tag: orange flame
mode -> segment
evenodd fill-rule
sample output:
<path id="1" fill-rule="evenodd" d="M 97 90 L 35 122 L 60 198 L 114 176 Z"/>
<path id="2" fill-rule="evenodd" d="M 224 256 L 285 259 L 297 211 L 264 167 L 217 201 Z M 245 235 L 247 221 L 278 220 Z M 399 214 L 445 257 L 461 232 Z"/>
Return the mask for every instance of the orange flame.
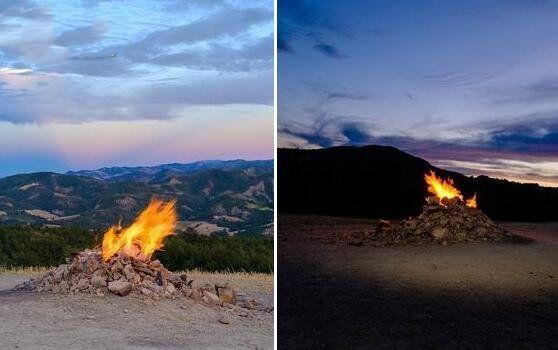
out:
<path id="1" fill-rule="evenodd" d="M 475 193 L 473 197 L 467 200 L 466 199 L 466 203 L 467 207 L 476 208 L 477 208 L 476 193 Z"/>
<path id="2" fill-rule="evenodd" d="M 174 234 L 174 230 L 177 222 L 177 215 L 175 209 L 175 201 L 164 202 L 156 199 L 152 199 L 149 204 L 129 227 L 123 229 L 118 225 L 112 226 L 104 235 L 102 243 L 102 256 L 105 261 L 108 260 L 117 253 L 122 252 L 130 256 L 139 257 L 146 260 L 150 259 L 155 250 L 162 248 L 164 239 L 168 236 Z"/>
<path id="3" fill-rule="evenodd" d="M 445 180 L 439 177 L 431 170 L 429 174 L 425 174 L 425 180 L 428 186 L 428 191 L 439 199 L 441 204 L 442 199 L 446 198 L 450 199 L 458 197 L 462 201 L 464 200 L 463 196 L 459 190 L 455 187 L 452 179 Z M 477 208 L 476 198 L 476 194 L 471 198 L 465 201 L 468 207 Z"/>

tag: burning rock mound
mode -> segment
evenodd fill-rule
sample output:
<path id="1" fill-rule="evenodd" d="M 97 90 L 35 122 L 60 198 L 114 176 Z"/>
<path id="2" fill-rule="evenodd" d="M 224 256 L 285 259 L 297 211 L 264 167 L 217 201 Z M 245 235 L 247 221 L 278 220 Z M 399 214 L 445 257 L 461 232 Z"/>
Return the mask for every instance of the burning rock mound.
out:
<path id="1" fill-rule="evenodd" d="M 235 304 L 236 298 L 234 290 L 226 285 L 222 286 L 215 286 L 207 284 L 197 288 L 193 286 L 193 280 L 188 280 L 185 274 L 178 275 L 167 270 L 159 260 L 146 261 L 120 253 L 115 255 L 107 261 L 103 260 L 101 254 L 94 250 L 87 250 L 76 254 L 67 259 L 67 263 L 52 269 L 37 280 L 31 280 L 19 285 L 16 289 L 32 290 L 37 292 L 68 293 L 87 293 L 102 296 L 108 293 L 124 296 L 129 294 L 149 297 L 155 299 L 163 297 L 169 298 L 186 297 L 201 301 L 209 305 Z"/>
<path id="2" fill-rule="evenodd" d="M 407 219 L 385 231 L 390 236 L 393 243 L 401 243 L 416 244 L 432 242 L 443 244 L 459 242 L 496 242 L 500 241 L 519 242 L 523 239 L 509 233 L 490 220 L 483 212 L 476 208 L 468 206 L 458 198 L 445 198 L 440 201 L 437 197 L 429 197 L 423 208 L 423 212 L 416 217 Z"/>

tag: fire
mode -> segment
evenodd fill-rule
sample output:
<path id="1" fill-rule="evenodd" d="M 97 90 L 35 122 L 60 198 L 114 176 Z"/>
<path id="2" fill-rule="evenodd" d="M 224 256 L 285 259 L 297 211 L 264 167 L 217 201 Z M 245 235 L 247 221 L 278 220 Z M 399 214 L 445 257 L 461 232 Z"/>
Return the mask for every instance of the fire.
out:
<path id="1" fill-rule="evenodd" d="M 430 173 L 425 175 L 425 180 L 428 186 L 428 191 L 439 199 L 441 204 L 442 199 L 447 198 L 447 199 L 458 198 L 462 201 L 464 200 L 463 196 L 459 190 L 455 187 L 452 179 L 448 179 L 446 180 L 439 177 L 431 170 Z M 475 208 L 477 207 L 476 198 L 476 194 L 471 198 L 465 201 L 468 207 Z"/>
<path id="2" fill-rule="evenodd" d="M 476 193 L 475 193 L 473 197 L 467 200 L 466 201 L 466 205 L 469 207 L 473 208 L 477 208 Z"/>
<path id="3" fill-rule="evenodd" d="M 163 247 L 163 242 L 166 237 L 173 234 L 177 220 L 177 215 L 175 209 L 175 200 L 167 202 L 154 199 L 153 198 L 149 204 L 128 228 L 123 228 L 118 225 L 113 226 L 104 234 L 102 244 L 102 256 L 105 261 L 109 259 L 117 253 L 122 252 L 130 256 L 139 257 L 145 260 L 149 260 L 154 252 Z"/>

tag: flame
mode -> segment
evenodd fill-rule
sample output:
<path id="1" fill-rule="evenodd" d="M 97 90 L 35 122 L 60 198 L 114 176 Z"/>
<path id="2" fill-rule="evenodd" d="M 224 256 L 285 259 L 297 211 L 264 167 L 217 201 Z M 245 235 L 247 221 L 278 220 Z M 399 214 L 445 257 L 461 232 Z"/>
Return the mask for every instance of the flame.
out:
<path id="1" fill-rule="evenodd" d="M 105 261 L 109 259 L 117 253 L 122 252 L 130 256 L 139 257 L 146 260 L 150 259 L 155 250 L 162 248 L 164 239 L 168 236 L 173 234 L 177 220 L 177 215 L 175 209 L 175 200 L 167 202 L 152 199 L 148 205 L 128 228 L 123 228 L 118 225 L 114 225 L 104 234 L 102 244 L 102 256 Z"/>
<path id="2" fill-rule="evenodd" d="M 458 189 L 454 187 L 454 184 L 452 179 L 445 180 L 436 176 L 436 174 L 431 170 L 430 173 L 425 175 L 425 180 L 428 185 L 428 191 L 434 195 L 439 198 L 440 202 L 444 198 L 452 199 L 456 197 L 463 200 L 463 196 Z"/>
<path id="3" fill-rule="evenodd" d="M 476 208 L 477 208 L 476 193 L 475 193 L 473 197 L 467 200 L 466 199 L 466 203 L 467 207 Z"/>
<path id="4" fill-rule="evenodd" d="M 428 191 L 439 199 L 441 204 L 442 199 L 447 198 L 447 199 L 458 198 L 462 201 L 464 200 L 463 196 L 459 190 L 455 187 L 452 179 L 448 179 L 446 180 L 439 177 L 431 170 L 429 174 L 425 174 L 425 180 L 428 186 Z M 471 198 L 465 201 L 468 207 L 475 208 L 477 207 L 476 198 L 476 194 Z"/>

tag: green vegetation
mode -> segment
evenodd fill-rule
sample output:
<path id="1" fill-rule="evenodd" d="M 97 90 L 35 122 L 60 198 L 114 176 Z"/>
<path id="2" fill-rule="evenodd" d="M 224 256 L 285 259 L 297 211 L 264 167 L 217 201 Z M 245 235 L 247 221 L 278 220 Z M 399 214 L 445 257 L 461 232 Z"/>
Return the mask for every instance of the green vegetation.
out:
<path id="1" fill-rule="evenodd" d="M 63 263 L 70 253 L 93 247 L 95 246 L 97 240 L 95 234 L 89 231 L 80 229 L 62 228 L 42 228 L 17 226 L 15 227 L 0 227 L 0 265 L 11 266 L 53 266 Z"/>
<path id="2" fill-rule="evenodd" d="M 164 251 L 158 252 L 155 256 L 168 268 L 172 270 L 183 270 L 200 269 L 208 271 L 240 271 L 273 273 L 273 242 L 270 238 L 256 237 L 238 237 L 204 236 L 191 233 L 183 233 L 176 236 L 170 237 L 166 240 Z"/>
<path id="3" fill-rule="evenodd" d="M 175 236 L 169 237 L 165 243 L 165 250 L 156 253 L 156 257 L 171 270 L 186 270 L 195 269 L 209 271 L 233 271 L 262 272 L 269 273 L 273 272 L 273 242 L 270 238 L 256 237 L 235 237 L 201 236 L 189 231 Z M 97 232 L 74 228 L 55 228 L 19 227 L 0 227 L 0 266 L 54 266 L 64 262 L 71 253 L 98 246 L 102 236 Z"/>

